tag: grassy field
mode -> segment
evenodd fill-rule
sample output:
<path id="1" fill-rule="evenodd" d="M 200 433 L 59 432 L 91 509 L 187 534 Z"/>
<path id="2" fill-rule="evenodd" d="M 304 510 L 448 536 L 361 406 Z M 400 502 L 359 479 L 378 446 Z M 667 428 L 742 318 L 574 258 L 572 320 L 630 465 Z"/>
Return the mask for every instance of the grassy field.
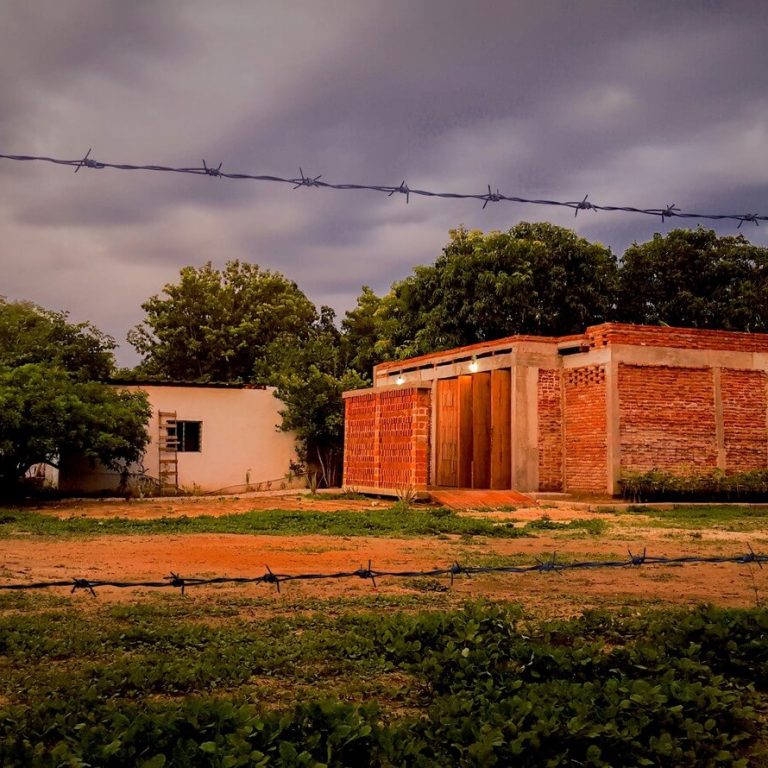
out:
<path id="1" fill-rule="evenodd" d="M 639 505 L 629 507 L 626 511 L 617 513 L 609 512 L 610 515 L 641 516 L 650 518 L 649 524 L 657 527 L 693 529 L 713 528 L 731 531 L 760 531 L 768 528 L 768 506 L 728 505 L 678 505 L 667 507 L 655 507 Z"/>
<path id="2" fill-rule="evenodd" d="M 73 517 L 60 518 L 34 511 L 0 510 L 0 537 L 11 537 L 21 535 L 54 536 L 154 535 L 196 533 L 257 534 L 280 536 L 305 535 L 419 537 L 454 534 L 458 535 L 509 538 L 531 536 L 537 531 L 581 531 L 599 535 L 607 525 L 602 520 L 576 520 L 566 523 L 552 521 L 544 515 L 539 519 L 518 525 L 514 519 L 501 520 L 462 516 L 447 508 L 408 509 L 394 506 L 387 509 L 364 511 L 311 512 L 284 510 L 270 510 L 221 516 L 169 517 L 150 519 Z"/>

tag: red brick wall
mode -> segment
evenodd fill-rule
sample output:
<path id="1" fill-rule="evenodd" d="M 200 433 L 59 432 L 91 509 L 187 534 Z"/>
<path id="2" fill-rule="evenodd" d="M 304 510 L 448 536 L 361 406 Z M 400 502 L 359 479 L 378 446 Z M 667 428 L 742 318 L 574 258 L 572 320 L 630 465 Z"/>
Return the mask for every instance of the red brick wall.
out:
<path id="1" fill-rule="evenodd" d="M 393 390 L 356 395 L 345 400 L 345 433 L 344 486 L 355 487 L 394 489 L 409 487 L 419 490 L 425 489 L 428 481 L 430 418 L 430 390 L 403 387 Z"/>
<path id="2" fill-rule="evenodd" d="M 711 368 L 684 368 L 661 366 L 643 366 L 620 364 L 618 370 L 618 384 L 621 470 L 647 471 L 655 468 L 682 473 L 698 470 L 715 468 L 717 464 L 717 448 L 713 372 Z"/>
<path id="3" fill-rule="evenodd" d="M 538 381 L 538 487 L 540 491 L 561 491 L 563 486 L 562 408 L 561 395 L 561 382 L 560 369 L 543 369 L 539 370 Z"/>
<path id="4" fill-rule="evenodd" d="M 727 470 L 740 471 L 768 468 L 768 434 L 766 428 L 766 374 L 761 371 L 722 369 L 721 374 L 721 388 L 726 466 Z"/>
<path id="5" fill-rule="evenodd" d="M 605 492 L 607 488 L 607 427 L 605 366 L 595 365 L 563 370 L 565 445 L 565 491 Z"/>
<path id="6" fill-rule="evenodd" d="M 585 334 L 591 346 L 595 348 L 605 347 L 611 344 L 666 347 L 699 350 L 703 349 L 754 352 L 768 352 L 768 334 L 756 334 L 700 329 L 663 327 L 610 323 L 588 328 Z"/>
<path id="7" fill-rule="evenodd" d="M 343 480 L 344 486 L 378 487 L 378 443 L 376 437 L 376 416 L 378 395 L 368 394 L 345 399 L 345 434 Z"/>

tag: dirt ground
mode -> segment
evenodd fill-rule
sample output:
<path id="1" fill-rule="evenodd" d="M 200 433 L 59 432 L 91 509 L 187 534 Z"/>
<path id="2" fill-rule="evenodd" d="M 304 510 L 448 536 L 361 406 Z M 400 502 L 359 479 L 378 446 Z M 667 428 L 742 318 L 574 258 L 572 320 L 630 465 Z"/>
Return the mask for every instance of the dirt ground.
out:
<path id="1" fill-rule="evenodd" d="M 403 538 L 213 534 L 102 536 L 90 538 L 0 538 L 0 581 L 14 583 L 79 578 L 110 580 L 158 580 L 172 572 L 188 577 L 259 576 L 269 567 L 275 574 L 326 573 L 354 570 L 371 562 L 375 570 L 429 570 L 458 562 L 465 565 L 489 565 L 510 557 L 523 564 L 549 558 L 553 552 L 565 560 L 624 559 L 628 550 L 660 556 L 713 555 L 739 555 L 747 550 L 747 539 L 757 551 L 768 550 L 766 537 L 713 530 L 698 533 L 643 525 L 642 519 L 597 515 L 611 520 L 605 533 L 595 536 L 579 532 L 546 532 L 534 538 L 497 539 L 454 536 Z M 361 578 L 285 583 L 279 593 L 269 584 L 190 588 L 189 599 L 215 600 L 217 596 L 258 598 L 271 607 L 305 598 L 340 598 L 374 594 L 403 595 L 429 591 L 445 595 L 445 606 L 470 597 L 513 600 L 534 613 L 568 616 L 589 607 L 630 607 L 634 605 L 715 603 L 730 606 L 753 606 L 768 594 L 768 569 L 749 565 L 726 564 L 720 565 L 651 566 L 553 573 L 497 574 L 457 577 L 451 592 L 443 592 L 450 579 L 411 579 L 382 577 L 375 586 Z M 387 501 L 320 499 L 284 495 L 254 498 L 188 498 L 145 501 L 80 501 L 50 505 L 43 510 L 55 516 L 123 517 L 144 518 L 187 515 L 220 515 L 262 509 L 311 509 L 317 511 L 381 508 Z M 522 509 L 514 512 L 515 519 L 536 519 L 546 512 L 552 519 L 567 520 L 596 515 L 584 509 Z M 98 590 L 99 598 L 108 601 L 145 599 L 151 590 L 104 588 Z M 78 592 L 72 599 L 89 600 L 88 594 Z"/>

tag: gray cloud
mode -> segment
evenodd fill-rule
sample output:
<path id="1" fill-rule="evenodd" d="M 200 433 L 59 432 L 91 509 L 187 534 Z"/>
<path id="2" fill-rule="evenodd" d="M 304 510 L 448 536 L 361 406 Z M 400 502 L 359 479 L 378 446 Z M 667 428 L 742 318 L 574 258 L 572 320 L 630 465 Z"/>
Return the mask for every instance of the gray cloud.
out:
<path id="1" fill-rule="evenodd" d="M 223 162 L 225 168 L 283 175 L 322 173 L 327 180 L 398 184 L 482 193 L 488 183 L 510 194 L 576 199 L 656 207 L 673 202 L 689 210 L 764 213 L 768 180 L 768 58 L 764 46 L 768 24 L 762 2 L 561 0 L 539 2 L 326 0 L 315 2 L 135 2 L 30 0 L 5 6 L 0 25 L 0 152 L 78 157 L 92 146 L 95 159 L 186 165 Z M 373 193 L 337 192 L 191 177 L 70 169 L 0 162 L 0 294 L 70 310 L 75 320 L 89 319 L 119 339 L 143 316 L 139 305 L 188 265 L 242 258 L 285 272 L 318 303 L 331 303 L 339 312 L 351 307 L 363 283 L 380 290 L 438 255 L 452 226 L 506 229 L 521 220 L 550 220 L 608 244 L 616 251 L 680 224 L 645 218 L 505 204 L 482 206 L 473 201 L 384 198 Z M 754 242 L 766 244 L 766 227 L 741 227 Z M 124 343 L 121 360 L 136 360 Z"/>

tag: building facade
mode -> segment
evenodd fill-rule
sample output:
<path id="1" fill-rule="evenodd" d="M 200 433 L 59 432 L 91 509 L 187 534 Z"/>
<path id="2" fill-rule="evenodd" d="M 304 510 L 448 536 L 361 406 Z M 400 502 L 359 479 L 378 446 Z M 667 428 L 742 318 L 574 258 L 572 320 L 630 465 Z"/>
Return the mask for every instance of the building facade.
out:
<path id="1" fill-rule="evenodd" d="M 146 391 L 153 412 L 148 427 L 150 438 L 141 466 L 132 468 L 134 477 L 145 475 L 149 486 L 158 485 L 163 492 L 185 491 L 196 492 L 232 492 L 281 487 L 282 483 L 290 484 L 291 464 L 297 461 L 295 439 L 293 434 L 279 431 L 281 402 L 274 397 L 274 389 L 232 385 L 166 384 L 136 384 L 126 383 L 121 389 Z M 116 491 L 120 485 L 121 475 L 99 466 L 92 466 L 83 458 L 73 457 L 63 461 L 59 476 L 59 490 L 68 493 L 95 493 Z"/>
<path id="2" fill-rule="evenodd" d="M 378 493 L 396 493 L 405 487 L 424 492 L 431 487 L 483 488 L 606 494 L 617 494 L 622 473 L 658 469 L 680 474 L 719 469 L 726 472 L 768 468 L 768 335 L 610 323 L 587 328 L 584 334 L 565 337 L 516 336 L 375 366 L 373 388 L 345 393 L 344 487 Z"/>

